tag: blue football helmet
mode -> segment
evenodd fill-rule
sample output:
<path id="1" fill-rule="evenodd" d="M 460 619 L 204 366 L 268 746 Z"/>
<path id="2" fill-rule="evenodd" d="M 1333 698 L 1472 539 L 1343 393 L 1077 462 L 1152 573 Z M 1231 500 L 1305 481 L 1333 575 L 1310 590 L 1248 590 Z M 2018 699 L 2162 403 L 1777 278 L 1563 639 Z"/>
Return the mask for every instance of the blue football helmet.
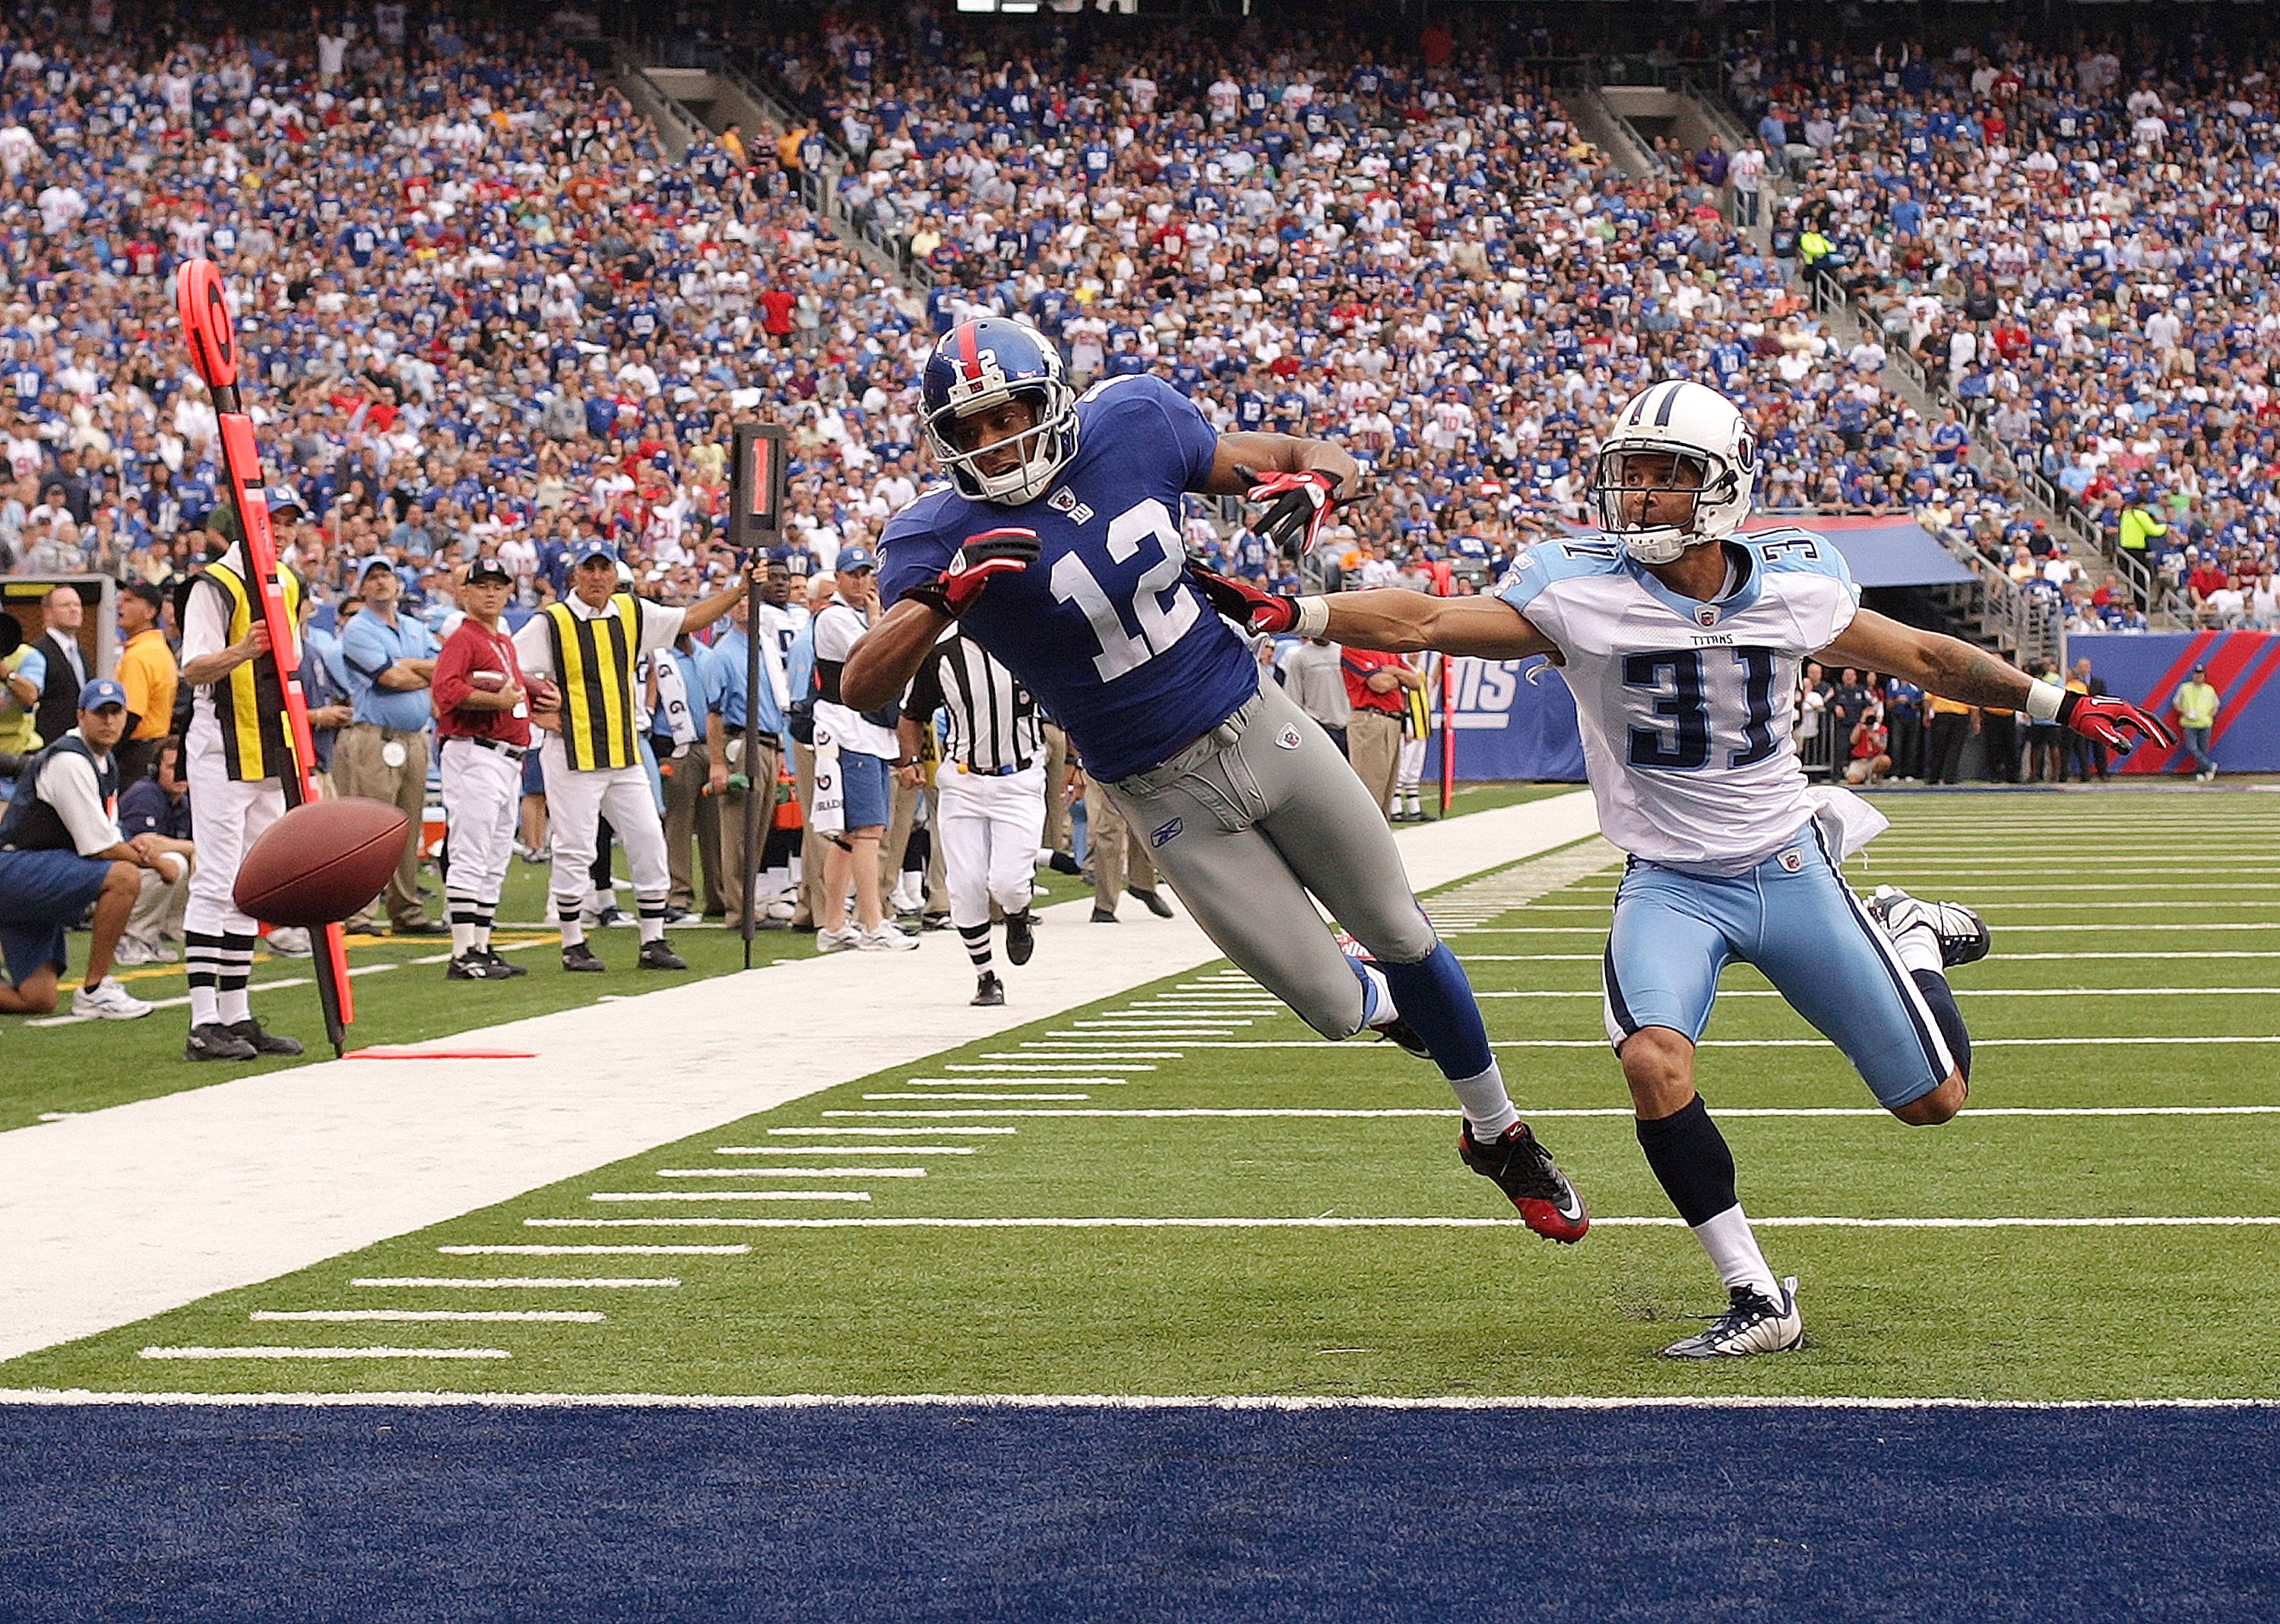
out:
<path id="1" fill-rule="evenodd" d="M 924 429 L 928 443 L 964 497 L 1016 507 L 1037 499 L 1077 452 L 1076 397 L 1056 348 L 1040 334 L 1009 319 L 985 317 L 959 323 L 937 342 L 922 373 Z M 1036 409 L 1036 425 L 989 450 L 1012 447 L 1018 455 L 1014 466 L 994 475 L 982 472 L 976 453 L 961 449 L 953 435 L 956 421 L 1010 400 L 1029 400 Z"/>

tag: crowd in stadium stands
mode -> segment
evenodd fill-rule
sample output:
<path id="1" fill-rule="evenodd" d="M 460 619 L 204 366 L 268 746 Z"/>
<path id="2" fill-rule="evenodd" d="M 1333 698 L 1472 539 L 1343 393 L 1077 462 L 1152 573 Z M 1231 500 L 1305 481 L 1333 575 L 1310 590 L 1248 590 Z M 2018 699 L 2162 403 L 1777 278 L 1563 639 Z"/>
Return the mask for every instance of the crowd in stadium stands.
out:
<path id="1" fill-rule="evenodd" d="M 2123 58 L 2103 43 L 2053 52 L 2006 36 L 1937 57 L 1894 48 L 1864 55 L 1804 43 L 1733 58 L 1729 87 L 1803 186 L 1784 231 L 1865 304 L 1894 343 L 1918 356 L 1943 397 L 2174 594 L 2170 601 L 2204 627 L 2280 627 L 2280 417 L 2270 360 L 2280 329 L 2274 275 L 2280 243 L 2280 91 L 2264 65 L 2196 28 Z M 1982 527 L 1983 542 L 2017 578 L 2041 574 L 2066 596 L 2076 628 L 2140 624 L 2122 585 L 2053 558 L 2051 537 L 2017 524 Z"/>
<path id="2" fill-rule="evenodd" d="M 1354 514 L 1346 561 L 1390 579 L 1415 549 L 1494 557 L 1547 522 L 1585 520 L 1583 459 L 1614 404 L 1659 375 L 1696 375 L 1745 400 L 1765 431 L 1764 507 L 1882 515 L 1967 497 L 2008 520 L 2014 510 L 1962 460 L 1960 444 L 1882 387 L 1885 350 L 1873 339 L 1841 353 L 1776 263 L 1725 223 L 1728 165 L 1633 181 L 1580 139 L 1552 94 L 1522 65 L 1441 36 L 1413 53 L 1335 33 L 1267 58 L 1235 46 L 1205 52 L 1178 35 L 1101 49 L 1074 28 L 1041 21 L 1017 61 L 990 53 L 948 19 L 923 18 L 909 30 L 858 24 L 784 40 L 772 65 L 856 160 L 842 188 L 857 219 L 930 267 L 936 327 L 974 308 L 1027 316 L 1063 341 L 1081 376 L 1153 370 L 1170 378 L 1225 427 L 1295 427 L 1337 435 L 1375 469 L 1382 499 Z"/>

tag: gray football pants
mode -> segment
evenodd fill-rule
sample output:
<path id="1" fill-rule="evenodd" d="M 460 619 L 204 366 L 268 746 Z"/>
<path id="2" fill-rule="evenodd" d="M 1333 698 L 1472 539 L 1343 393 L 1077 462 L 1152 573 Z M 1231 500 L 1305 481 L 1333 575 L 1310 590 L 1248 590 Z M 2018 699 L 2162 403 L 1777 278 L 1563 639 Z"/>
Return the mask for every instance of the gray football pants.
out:
<path id="1" fill-rule="evenodd" d="M 1397 963 L 1420 962 L 1434 950 L 1437 938 L 1414 897 L 1386 818 L 1329 735 L 1271 682 L 1226 722 L 1152 770 L 1105 786 L 1191 914 L 1225 953 L 1325 1036 L 1344 1039 L 1362 1028 L 1363 998 L 1360 981 L 1307 895 L 1310 891 L 1374 958 Z"/>

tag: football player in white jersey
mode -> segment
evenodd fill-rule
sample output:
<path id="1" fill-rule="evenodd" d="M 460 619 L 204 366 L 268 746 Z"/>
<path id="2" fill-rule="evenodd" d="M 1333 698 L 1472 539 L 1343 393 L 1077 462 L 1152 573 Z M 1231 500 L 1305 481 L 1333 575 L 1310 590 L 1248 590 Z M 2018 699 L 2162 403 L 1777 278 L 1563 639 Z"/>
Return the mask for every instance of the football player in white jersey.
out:
<path id="1" fill-rule="evenodd" d="M 1790 727 L 1799 663 L 1807 658 L 1889 673 L 1971 704 L 2022 710 L 2125 751 L 2141 736 L 2167 744 L 2168 729 L 2137 705 L 2064 691 L 1960 640 L 1914 629 L 1864 609 L 1837 549 L 1801 528 L 1735 535 L 1749 511 L 1757 466 L 1752 434 L 1735 405 L 1703 384 L 1666 381 L 1626 402 L 1598 455 L 1592 489 L 1602 534 L 1542 543 L 1527 553 L 1493 596 L 1440 599 L 1392 589 L 1305 598 L 1275 597 L 1221 577 L 1205 582 L 1218 608 L 1259 631 L 1292 631 L 1360 647 L 1505 658 L 1546 654 L 1574 692 L 1601 830 L 1632 858 L 1619 889 L 1604 968 L 1606 1024 L 1629 1085 L 1646 1158 L 1729 1289 L 1730 1306 L 1707 1330 L 1664 1350 L 1671 1357 L 1706 1358 L 1775 1351 L 1803 1345 L 1794 1278 L 1777 1279 L 1763 1258 L 1737 1196 L 1734 1159 L 1694 1089 L 1694 1052 L 1726 962 L 1749 961 L 1851 1058 L 1882 1104 L 1910 1125 L 1945 1123 L 1963 1105 L 1970 1060 L 1968 1037 L 1943 971 L 1986 953 L 1987 928 L 1972 911 L 1885 889 L 1863 904 L 1843 881 L 1838 865 L 1886 823 L 1845 791 L 1812 791 L 1795 757 Z"/>

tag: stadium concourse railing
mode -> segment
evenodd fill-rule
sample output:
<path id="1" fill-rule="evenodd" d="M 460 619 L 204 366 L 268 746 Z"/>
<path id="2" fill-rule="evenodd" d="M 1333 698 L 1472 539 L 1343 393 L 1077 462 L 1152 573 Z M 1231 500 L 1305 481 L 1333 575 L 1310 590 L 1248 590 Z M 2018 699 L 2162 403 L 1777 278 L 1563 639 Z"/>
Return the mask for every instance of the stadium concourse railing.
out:
<path id="1" fill-rule="evenodd" d="M 2172 584 L 2141 560 L 2130 557 L 2113 543 L 2075 498 L 2010 453 L 1992 429 L 1990 411 L 1983 403 L 1960 396 L 1936 369 L 1929 368 L 1903 345 L 1887 345 L 1887 360 L 1912 381 L 1927 400 L 1955 407 L 1980 443 L 1995 447 L 2005 469 L 2052 513 L 2068 538 L 2101 559 L 2122 581 L 2156 629 L 2173 629 L 2190 621 L 2190 611 L 2180 612 Z M 1864 300 L 1851 294 L 1830 275 L 1808 273 L 1805 278 L 1816 312 L 1826 313 L 1841 305 L 1881 341 L 1886 335 L 1878 313 Z"/>

